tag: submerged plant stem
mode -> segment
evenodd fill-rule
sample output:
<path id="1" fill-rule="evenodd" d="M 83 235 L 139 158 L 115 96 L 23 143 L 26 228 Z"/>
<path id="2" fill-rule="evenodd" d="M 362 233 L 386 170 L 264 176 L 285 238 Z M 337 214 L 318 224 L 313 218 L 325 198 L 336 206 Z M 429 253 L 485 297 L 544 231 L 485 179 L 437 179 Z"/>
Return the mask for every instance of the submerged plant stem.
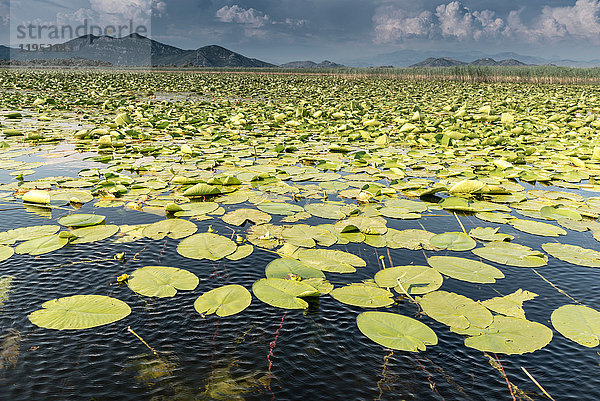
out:
<path id="1" fill-rule="evenodd" d="M 532 268 L 531 270 L 544 280 L 546 282 L 556 289 L 558 292 L 566 296 L 578 304 L 583 305 L 582 303 L 578 301 L 563 290 L 559 288 L 543 276 L 537 271 L 536 270 Z"/>
<path id="2" fill-rule="evenodd" d="M 553 401 L 555 401 L 548 393 L 539 383 L 525 368 L 521 366 L 521 368 L 526 374 L 534 383 L 547 397 Z"/>
<path id="3" fill-rule="evenodd" d="M 146 347 L 152 351 L 155 356 L 159 356 L 158 352 L 153 348 L 139 335 L 129 326 L 128 326 L 127 330 L 139 339 Z"/>

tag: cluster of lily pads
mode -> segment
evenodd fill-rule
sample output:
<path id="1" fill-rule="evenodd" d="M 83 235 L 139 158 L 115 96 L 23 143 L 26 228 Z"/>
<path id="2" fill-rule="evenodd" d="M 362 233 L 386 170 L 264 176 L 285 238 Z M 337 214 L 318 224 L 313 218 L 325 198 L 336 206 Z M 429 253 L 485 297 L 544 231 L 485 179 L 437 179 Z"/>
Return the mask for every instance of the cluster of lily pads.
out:
<path id="1" fill-rule="evenodd" d="M 67 73 L 9 71 L 0 73 L 0 83 L 15 90 L 1 94 L 3 103 L 0 149 L 0 169 L 9 170 L 14 179 L 0 186 L 0 203 L 21 206 L 44 217 L 69 210 L 56 224 L 18 228 L 0 232 L 0 262 L 16 254 L 40 255 L 68 246 L 110 239 L 115 243 L 132 242 L 143 238 L 180 240 L 176 252 L 187 258 L 210 261 L 244 259 L 260 248 L 279 255 L 265 267 L 265 277 L 251 284 L 254 297 L 271 306 L 287 309 L 307 309 L 311 298 L 328 295 L 347 305 L 380 310 L 403 301 L 416 304 L 424 314 L 466 337 L 464 345 L 484 351 L 513 354 L 536 351 L 551 342 L 553 330 L 540 323 L 527 320 L 522 304 L 537 295 L 522 289 L 507 295 L 479 301 L 440 289 L 445 277 L 489 285 L 505 277 L 500 269 L 480 259 L 505 267 L 536 268 L 548 264 L 548 255 L 574 265 L 600 268 L 600 251 L 560 242 L 546 242 L 540 251 L 511 241 L 516 237 L 499 229 L 561 239 L 570 231 L 590 232 L 590 239 L 600 240 L 600 197 L 589 196 L 600 190 L 596 181 L 600 174 L 600 91 L 594 87 L 418 82 L 327 77 L 259 75 Z M 121 320 L 132 311 L 123 301 L 98 295 L 76 295 L 46 302 L 28 318 L 38 326 L 56 329 L 81 329 Z M 436 334 L 419 319 L 371 309 L 356 316 L 358 329 L 378 344 L 397 350 L 420 351 L 438 343 Z M 425 250 L 444 254 L 427 257 L 428 266 L 413 265 L 382 268 L 370 279 L 335 288 L 326 278 L 332 274 L 351 274 L 367 265 L 361 257 L 332 247 L 359 242 L 374 248 Z M 124 279 L 131 290 L 148 297 L 172 297 L 179 290 L 194 290 L 199 278 L 189 271 L 165 266 L 145 266 Z M 552 312 L 552 326 L 567 338 L 587 347 L 597 346 L 600 333 L 600 312 L 583 305 L 565 305 Z M 193 304 L 199 313 L 225 317 L 245 310 L 253 297 L 243 285 L 225 285 L 202 294 Z M 58 145 L 70 145 L 70 153 L 90 152 L 86 160 L 103 164 L 81 169 L 76 177 L 46 177 L 30 181 L 27 177 L 50 163 Z M 394 229 L 403 221 L 454 215 L 473 215 L 483 225 L 469 230 L 435 233 L 422 229 Z M 76 213 L 87 202 L 98 208 L 118 207 L 167 217 L 152 224 L 122 225 L 105 224 L 102 214 Z M 198 233 L 197 221 L 218 220 L 232 229 L 231 237 L 210 232 Z M 48 162 L 21 161 L 24 156 L 46 154 Z M 186 94 L 174 100 L 154 89 Z M 67 86 L 76 77 L 78 86 Z"/>

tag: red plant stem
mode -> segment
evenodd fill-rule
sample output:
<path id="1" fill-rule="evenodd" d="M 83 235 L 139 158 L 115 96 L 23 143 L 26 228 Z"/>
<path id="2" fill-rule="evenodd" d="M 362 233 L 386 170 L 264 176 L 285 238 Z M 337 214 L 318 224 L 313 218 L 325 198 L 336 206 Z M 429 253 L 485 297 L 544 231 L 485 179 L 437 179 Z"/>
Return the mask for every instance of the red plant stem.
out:
<path id="1" fill-rule="evenodd" d="M 268 367 L 268 387 L 270 392 L 272 393 L 271 386 L 271 376 L 272 362 L 271 357 L 275 355 L 273 355 L 274 348 L 275 350 L 277 340 L 279 336 L 280 329 L 282 328 L 285 316 L 286 316 L 287 312 L 285 312 L 282 317 L 281 320 L 280 324 L 275 333 L 275 335 L 274 340 L 270 342 L 269 347 L 270 345 L 269 351 L 267 355 Z M 273 399 L 275 398 L 274 393 L 273 395 Z"/>
<path id="2" fill-rule="evenodd" d="M 160 260 L 164 253 L 166 247 L 167 241 L 167 239 L 165 239 L 164 243 L 158 258 L 158 262 L 160 262 Z"/>
<path id="3" fill-rule="evenodd" d="M 511 395 L 513 401 L 516 401 L 516 399 L 513 393 L 513 391 L 509 381 L 502 365 L 499 359 L 495 353 L 494 354 L 494 355 L 500 367 L 502 373 L 505 379 Z"/>

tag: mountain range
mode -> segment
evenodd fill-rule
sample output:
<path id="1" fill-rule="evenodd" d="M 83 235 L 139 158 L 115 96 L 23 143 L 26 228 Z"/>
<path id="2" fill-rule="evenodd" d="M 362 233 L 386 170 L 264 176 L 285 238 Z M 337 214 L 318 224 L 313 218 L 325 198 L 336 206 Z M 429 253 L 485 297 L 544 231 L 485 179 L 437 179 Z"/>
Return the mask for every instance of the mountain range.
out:
<path id="1" fill-rule="evenodd" d="M 441 67 L 464 66 L 468 65 L 473 66 L 526 66 L 529 65 L 515 59 L 508 59 L 497 61 L 489 57 L 483 58 L 470 62 L 463 62 L 448 57 L 440 58 L 436 58 L 430 57 L 423 61 L 412 65 L 409 67 Z"/>

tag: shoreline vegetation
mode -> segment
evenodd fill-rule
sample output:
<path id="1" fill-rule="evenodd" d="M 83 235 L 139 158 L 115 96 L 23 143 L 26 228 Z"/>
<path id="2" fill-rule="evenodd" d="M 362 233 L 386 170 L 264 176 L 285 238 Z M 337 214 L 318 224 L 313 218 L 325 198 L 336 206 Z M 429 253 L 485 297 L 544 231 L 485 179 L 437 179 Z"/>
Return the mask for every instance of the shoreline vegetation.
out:
<path id="1" fill-rule="evenodd" d="M 54 65 L 47 60 L 41 63 L 5 61 L 0 64 L 0 69 L 30 69 L 57 70 L 64 69 L 69 70 L 85 68 L 90 70 L 172 72 L 197 73 L 223 73 L 293 75 L 335 76 L 347 78 L 364 78 L 401 79 L 415 81 L 429 80 L 436 81 L 479 82 L 499 82 L 545 84 L 600 84 L 600 67 L 588 68 L 582 68 L 555 66 L 527 66 L 523 67 L 469 66 L 437 67 L 407 67 L 401 68 L 389 67 L 355 68 L 350 67 L 342 68 L 274 68 L 190 67 L 157 66 L 149 67 L 132 67 L 112 66 L 108 63 L 61 63 L 68 60 L 62 60 Z"/>

